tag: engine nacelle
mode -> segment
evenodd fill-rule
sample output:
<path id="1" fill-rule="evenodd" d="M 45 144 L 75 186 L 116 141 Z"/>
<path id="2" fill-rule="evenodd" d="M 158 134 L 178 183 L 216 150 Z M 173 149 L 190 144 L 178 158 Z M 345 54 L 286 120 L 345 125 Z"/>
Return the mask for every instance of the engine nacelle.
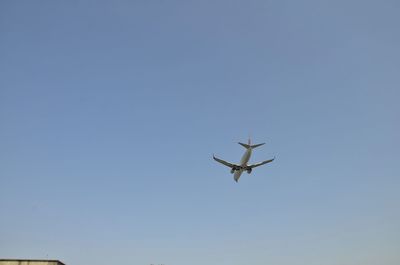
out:
<path id="1" fill-rule="evenodd" d="M 248 167 L 247 172 L 249 175 L 252 171 L 252 169 L 250 168 L 249 169 Z"/>
<path id="2" fill-rule="evenodd" d="M 232 175 L 235 171 L 235 169 L 233 167 L 230 172 Z"/>

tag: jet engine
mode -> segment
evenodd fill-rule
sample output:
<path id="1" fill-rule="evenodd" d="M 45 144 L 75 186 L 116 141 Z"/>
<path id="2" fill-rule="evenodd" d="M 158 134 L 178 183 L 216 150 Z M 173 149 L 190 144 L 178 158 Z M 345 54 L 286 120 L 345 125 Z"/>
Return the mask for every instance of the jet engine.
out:
<path id="1" fill-rule="evenodd" d="M 247 172 L 249 175 L 252 171 L 252 169 L 250 168 L 249 169 L 248 167 Z"/>
<path id="2" fill-rule="evenodd" d="M 232 175 L 235 171 L 235 169 L 233 167 L 230 172 Z"/>

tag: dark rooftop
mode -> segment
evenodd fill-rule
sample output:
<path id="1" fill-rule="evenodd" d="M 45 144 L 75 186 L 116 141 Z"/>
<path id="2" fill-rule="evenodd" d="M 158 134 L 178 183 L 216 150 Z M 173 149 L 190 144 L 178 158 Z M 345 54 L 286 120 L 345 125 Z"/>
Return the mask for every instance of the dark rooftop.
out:
<path id="1" fill-rule="evenodd" d="M 64 263 L 58 260 L 53 260 L 37 259 L 0 259 L 0 263 L 2 261 L 9 261 L 26 262 L 56 262 L 62 265 L 66 265 Z"/>

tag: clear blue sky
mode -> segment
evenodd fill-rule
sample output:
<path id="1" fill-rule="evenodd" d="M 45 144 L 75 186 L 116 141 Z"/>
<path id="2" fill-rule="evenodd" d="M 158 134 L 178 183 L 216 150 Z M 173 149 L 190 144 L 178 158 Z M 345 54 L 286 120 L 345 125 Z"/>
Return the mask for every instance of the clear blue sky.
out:
<path id="1" fill-rule="evenodd" d="M 60 259 L 68 265 L 149 264 L 182 265 L 186 264 L 331 265 L 398 265 L 400 261 L 400 29 L 400 1 L 159 1 L 0 1 L 0 258 L 43 258 Z M 229 170 L 211 159 L 213 153 L 232 162 L 238 161 L 244 150 L 235 142 L 246 141 L 250 133 L 254 141 L 268 143 L 254 152 L 253 162 L 277 156 L 273 163 L 243 175 L 238 184 L 234 182 Z"/>

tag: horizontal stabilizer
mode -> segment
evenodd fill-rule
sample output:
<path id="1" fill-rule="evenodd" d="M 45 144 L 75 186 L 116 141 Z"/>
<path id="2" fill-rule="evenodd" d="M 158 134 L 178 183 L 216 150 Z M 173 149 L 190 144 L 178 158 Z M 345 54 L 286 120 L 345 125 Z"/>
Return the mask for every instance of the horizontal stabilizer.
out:
<path id="1" fill-rule="evenodd" d="M 249 149 L 250 147 L 250 145 L 239 142 L 239 144 L 243 146 L 244 148 Z"/>
<path id="2" fill-rule="evenodd" d="M 260 146 L 264 145 L 266 143 L 257 144 L 253 145 L 245 144 L 240 142 L 238 143 L 247 149 L 251 148 L 252 149 L 253 149 Z"/>

